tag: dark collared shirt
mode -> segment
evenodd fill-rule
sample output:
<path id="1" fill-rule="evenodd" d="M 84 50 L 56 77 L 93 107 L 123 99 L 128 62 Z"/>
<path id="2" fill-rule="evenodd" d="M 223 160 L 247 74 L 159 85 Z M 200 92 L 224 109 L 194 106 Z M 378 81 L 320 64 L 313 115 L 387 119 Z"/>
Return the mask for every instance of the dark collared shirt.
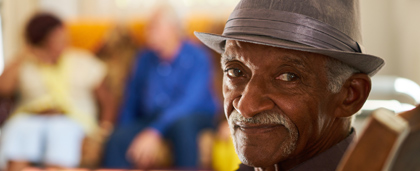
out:
<path id="1" fill-rule="evenodd" d="M 355 132 L 356 131 L 352 130 L 349 136 L 337 144 L 327 150 L 291 169 L 290 171 L 309 171 L 307 170 L 316 171 L 335 171 L 344 154 L 348 147 L 355 137 Z M 243 164 L 241 164 L 239 169 L 237 170 L 240 171 L 254 171 L 253 167 L 250 167 Z"/>

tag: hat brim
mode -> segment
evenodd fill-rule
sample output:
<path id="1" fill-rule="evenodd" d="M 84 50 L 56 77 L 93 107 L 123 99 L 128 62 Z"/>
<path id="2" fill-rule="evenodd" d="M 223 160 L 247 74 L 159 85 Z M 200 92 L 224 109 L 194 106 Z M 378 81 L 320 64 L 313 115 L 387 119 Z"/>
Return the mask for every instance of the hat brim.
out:
<path id="1" fill-rule="evenodd" d="M 301 44 L 285 40 L 268 37 L 264 36 L 252 35 L 229 35 L 229 36 L 198 32 L 194 32 L 197 38 L 207 46 L 212 49 L 219 53 L 223 53 L 226 40 L 235 40 L 257 44 L 269 46 L 302 51 L 315 53 L 325 55 L 334 58 L 367 74 L 371 76 L 375 75 L 385 64 L 384 60 L 378 57 L 368 54 L 347 52 L 329 49 L 322 49 L 311 47 Z"/>

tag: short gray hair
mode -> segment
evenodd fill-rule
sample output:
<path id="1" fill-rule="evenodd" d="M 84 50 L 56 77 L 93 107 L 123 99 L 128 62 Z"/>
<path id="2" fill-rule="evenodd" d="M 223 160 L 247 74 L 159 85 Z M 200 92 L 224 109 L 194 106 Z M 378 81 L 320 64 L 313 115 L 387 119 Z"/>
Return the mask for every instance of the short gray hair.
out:
<path id="1" fill-rule="evenodd" d="M 328 90 L 332 92 L 333 93 L 338 93 L 341 89 L 345 81 L 352 75 L 356 73 L 360 73 L 360 71 L 340 61 L 333 58 L 328 57 L 326 62 L 327 74 L 328 82 L 329 80 L 328 86 Z"/>

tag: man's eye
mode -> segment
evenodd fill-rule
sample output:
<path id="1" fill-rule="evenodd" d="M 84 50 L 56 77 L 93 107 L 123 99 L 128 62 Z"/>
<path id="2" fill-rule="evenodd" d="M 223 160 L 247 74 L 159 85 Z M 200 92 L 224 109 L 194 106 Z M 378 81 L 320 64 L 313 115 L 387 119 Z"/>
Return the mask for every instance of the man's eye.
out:
<path id="1" fill-rule="evenodd" d="M 275 78 L 281 80 L 283 81 L 287 81 L 289 82 L 291 81 L 295 81 L 299 78 L 296 74 L 292 73 L 284 73 L 279 76 Z"/>
<path id="2" fill-rule="evenodd" d="M 243 72 L 239 69 L 231 68 L 224 71 L 229 75 L 229 76 L 234 78 L 235 77 L 239 77 L 243 76 Z"/>

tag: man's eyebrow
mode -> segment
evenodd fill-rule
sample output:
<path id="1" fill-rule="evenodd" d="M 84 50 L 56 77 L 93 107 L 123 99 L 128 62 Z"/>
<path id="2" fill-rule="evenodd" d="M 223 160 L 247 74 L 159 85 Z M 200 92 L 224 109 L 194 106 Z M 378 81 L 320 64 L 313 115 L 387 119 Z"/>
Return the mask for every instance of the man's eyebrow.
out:
<path id="1" fill-rule="evenodd" d="M 308 62 L 304 62 L 306 61 L 299 58 L 305 58 L 307 57 L 304 55 L 300 55 L 302 56 L 296 57 L 286 56 L 282 57 L 282 60 L 286 62 L 292 63 L 297 66 L 301 68 L 306 68 L 308 66 L 307 63 Z"/>
<path id="2" fill-rule="evenodd" d="M 290 55 L 286 55 L 279 57 L 283 62 L 291 63 L 295 66 L 299 68 L 304 69 L 304 70 L 309 69 L 308 66 L 309 64 L 304 59 L 308 58 L 306 57 L 308 56 L 301 54 L 303 55 L 296 56 Z M 226 53 L 222 53 L 221 56 L 221 64 L 222 68 L 227 62 L 233 61 L 238 59 L 236 58 L 238 57 L 229 55 Z"/>
<path id="3" fill-rule="evenodd" d="M 221 58 L 221 64 L 222 66 L 228 62 L 235 60 L 236 60 L 236 57 L 234 56 L 227 55 L 226 53 L 222 53 Z"/>

